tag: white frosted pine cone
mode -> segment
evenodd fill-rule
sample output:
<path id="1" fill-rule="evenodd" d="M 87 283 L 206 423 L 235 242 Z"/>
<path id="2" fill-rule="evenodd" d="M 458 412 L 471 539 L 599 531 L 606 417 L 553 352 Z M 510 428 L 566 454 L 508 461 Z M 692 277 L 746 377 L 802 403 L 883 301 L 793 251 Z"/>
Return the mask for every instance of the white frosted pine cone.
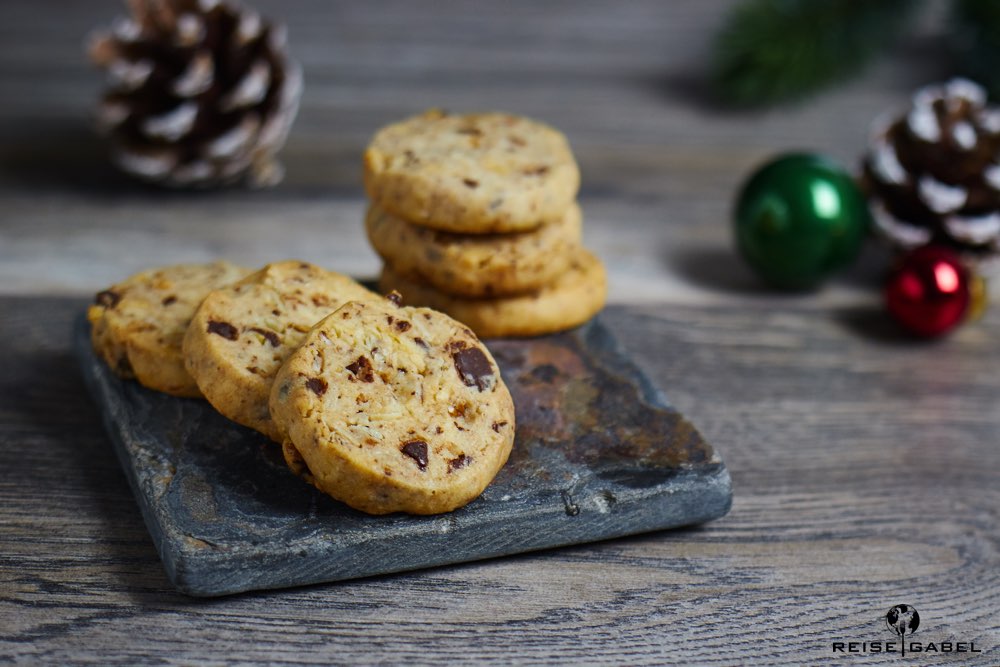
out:
<path id="1" fill-rule="evenodd" d="M 108 83 L 97 113 L 99 128 L 111 138 L 113 160 L 123 170 L 143 180 L 174 187 L 207 187 L 245 180 L 256 187 L 278 183 L 284 172 L 274 156 L 284 143 L 297 111 L 302 88 L 301 68 L 287 56 L 285 32 L 250 9 L 221 0 L 129 0 L 130 16 L 117 19 L 110 29 L 93 34 L 88 47 L 91 59 L 106 71 Z"/>
<path id="2" fill-rule="evenodd" d="M 864 181 L 872 206 L 877 230 L 899 248 L 907 249 L 933 242 L 952 247 L 973 260 L 986 261 L 1000 253 L 1000 109 L 986 105 L 986 92 L 978 85 L 965 79 L 955 79 L 945 84 L 927 87 L 915 93 L 908 111 L 901 116 L 875 121 L 870 146 L 863 163 Z"/>

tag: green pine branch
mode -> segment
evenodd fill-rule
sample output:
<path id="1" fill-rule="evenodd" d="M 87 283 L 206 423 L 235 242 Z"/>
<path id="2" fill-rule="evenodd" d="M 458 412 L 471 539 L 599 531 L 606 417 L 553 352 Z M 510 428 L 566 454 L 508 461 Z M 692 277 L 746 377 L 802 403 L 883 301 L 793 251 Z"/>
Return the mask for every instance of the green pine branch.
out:
<path id="1" fill-rule="evenodd" d="M 712 86 L 719 100 L 734 106 L 761 106 L 800 98 L 859 72 L 905 28 L 919 0 L 744 0 L 730 15 L 715 41 L 712 65 Z M 1000 4 L 999 0 L 968 0 L 968 4 Z"/>
<path id="2" fill-rule="evenodd" d="M 951 43 L 959 73 L 986 86 L 994 100 L 1000 99 L 1000 0 L 955 0 L 953 7 L 954 26 Z"/>

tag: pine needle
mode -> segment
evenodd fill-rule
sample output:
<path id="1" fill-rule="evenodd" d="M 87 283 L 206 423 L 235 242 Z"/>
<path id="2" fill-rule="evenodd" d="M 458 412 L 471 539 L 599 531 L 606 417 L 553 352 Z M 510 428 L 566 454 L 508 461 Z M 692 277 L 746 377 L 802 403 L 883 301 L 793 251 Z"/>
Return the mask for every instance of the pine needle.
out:
<path id="1" fill-rule="evenodd" d="M 744 0 L 731 14 L 715 40 L 712 68 L 712 85 L 720 101 L 737 106 L 760 106 L 800 98 L 859 72 L 902 31 L 918 0 Z"/>
<path id="2" fill-rule="evenodd" d="M 956 59 L 959 73 L 980 83 L 986 87 L 994 100 L 1000 99 L 1000 3 L 996 0 L 956 0 L 953 6 L 954 28 L 951 43 Z"/>

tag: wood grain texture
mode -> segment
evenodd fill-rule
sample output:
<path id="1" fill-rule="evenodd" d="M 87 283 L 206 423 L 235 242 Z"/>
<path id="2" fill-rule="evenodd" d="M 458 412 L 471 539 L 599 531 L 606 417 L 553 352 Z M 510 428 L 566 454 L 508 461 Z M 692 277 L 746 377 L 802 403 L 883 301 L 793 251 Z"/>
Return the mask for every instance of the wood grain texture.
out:
<path id="1" fill-rule="evenodd" d="M 835 663 L 831 642 L 889 640 L 881 617 L 893 603 L 911 603 L 923 614 L 922 641 L 973 641 L 988 653 L 936 658 L 931 664 L 993 665 L 1000 661 L 1000 493 L 996 435 L 1000 430 L 1000 352 L 988 332 L 1000 323 L 996 316 L 933 348 L 901 342 L 872 311 L 791 308 L 777 300 L 761 306 L 611 308 L 605 318 L 681 411 L 690 416 L 723 455 L 733 475 L 735 502 L 730 515 L 703 527 L 409 574 L 210 601 L 188 599 L 172 590 L 70 355 L 69 334 L 78 299 L 0 299 L 0 367 L 6 369 L 0 384 L 0 513 L 0 656 L 31 664 L 85 662 L 105 664 L 263 662 L 290 664 L 457 661 L 496 664 L 561 661 L 574 663 L 823 665 Z M 850 664 L 884 665 L 890 656 L 851 656 Z"/>
<path id="2" fill-rule="evenodd" d="M 733 191 L 751 166 L 780 150 L 811 147 L 855 164 L 874 115 L 904 103 L 910 89 L 945 75 L 939 52 L 944 1 L 934 2 L 925 26 L 865 76 L 807 104 L 750 115 L 721 112 L 706 104 L 700 83 L 708 41 L 731 0 L 604 0 L 377 2 L 252 0 L 267 14 L 284 16 L 307 80 L 302 110 L 285 151 L 287 182 L 269 192 L 166 193 L 136 185 L 110 169 L 88 123 L 101 78 L 81 57 L 82 36 L 122 11 L 118 0 L 3 0 L 0 13 L 0 292 L 7 295 L 82 295 L 155 263 L 223 257 L 250 264 L 296 255 L 360 276 L 376 274 L 377 261 L 363 239 L 359 155 L 376 127 L 426 107 L 504 108 L 545 119 L 566 131 L 581 163 L 587 241 L 609 263 L 612 301 L 642 302 L 642 307 L 613 310 L 615 331 L 724 457 L 733 476 L 735 501 L 730 515 L 705 527 L 418 573 L 206 602 L 173 593 L 69 351 L 70 327 L 79 299 L 0 298 L 0 660 L 31 664 L 307 664 L 400 662 L 770 665 L 890 665 L 898 656 L 833 656 L 831 641 L 891 640 L 880 618 L 893 603 L 912 603 L 924 617 L 918 639 L 974 641 L 989 654 L 907 658 L 907 664 L 1000 665 L 1000 350 L 996 344 L 998 313 L 937 346 L 898 340 L 871 305 L 884 257 L 872 249 L 856 269 L 817 295 L 777 298 L 761 291 L 731 253 L 727 220 Z"/>
<path id="3" fill-rule="evenodd" d="M 868 125 L 877 114 L 903 104 L 912 88 L 938 76 L 942 67 L 934 47 L 944 22 L 932 20 L 864 78 L 803 105 L 755 114 L 723 112 L 707 103 L 703 83 L 709 39 L 733 0 L 635 0 L 625 3 L 591 0 L 485 2 L 450 0 L 430 3 L 306 0 L 253 2 L 266 14 L 287 20 L 293 54 L 304 63 L 306 86 L 302 108 L 282 157 L 289 171 L 285 183 L 267 192 L 170 193 L 135 184 L 109 167 L 102 144 L 88 125 L 103 78 L 82 58 L 81 41 L 89 31 L 122 12 L 120 1 L 6 0 L 0 4 L 0 260 L 0 294 L 90 293 L 152 264 L 225 257 L 252 266 L 281 257 L 301 257 L 359 276 L 375 276 L 379 261 L 364 239 L 360 156 L 371 135 L 384 124 L 434 105 L 457 110 L 506 109 L 543 119 L 566 131 L 582 167 L 586 240 L 609 265 L 612 301 L 675 302 L 737 301 L 747 297 L 737 286 L 755 284 L 743 265 L 732 261 L 728 224 L 731 195 L 749 169 L 779 150 L 815 148 L 853 166 L 866 143 Z M 841 305 L 864 299 L 864 289 L 848 276 L 815 298 Z M 58 12 L 59 21 L 43 19 L 46 11 Z"/>

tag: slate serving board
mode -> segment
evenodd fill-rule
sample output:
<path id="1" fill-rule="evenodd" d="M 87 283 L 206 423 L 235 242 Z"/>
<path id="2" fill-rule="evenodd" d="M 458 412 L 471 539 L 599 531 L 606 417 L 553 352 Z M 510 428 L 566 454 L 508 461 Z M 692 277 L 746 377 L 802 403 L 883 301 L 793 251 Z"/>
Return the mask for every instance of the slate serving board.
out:
<path id="1" fill-rule="evenodd" d="M 517 420 L 515 447 L 509 462 L 479 499 L 452 513 L 431 517 L 400 515 L 373 517 L 353 510 L 306 485 L 285 468 L 278 447 L 255 432 L 228 421 L 203 401 L 170 397 L 116 378 L 91 350 L 88 322 L 81 316 L 75 328 L 75 346 L 87 384 L 96 401 L 171 582 L 184 593 L 201 597 L 333 581 L 493 557 L 705 522 L 724 515 L 731 506 L 730 478 L 724 464 L 691 424 L 673 408 L 624 354 L 599 318 L 574 331 L 530 340 L 496 340 L 488 342 L 515 401 Z"/>

